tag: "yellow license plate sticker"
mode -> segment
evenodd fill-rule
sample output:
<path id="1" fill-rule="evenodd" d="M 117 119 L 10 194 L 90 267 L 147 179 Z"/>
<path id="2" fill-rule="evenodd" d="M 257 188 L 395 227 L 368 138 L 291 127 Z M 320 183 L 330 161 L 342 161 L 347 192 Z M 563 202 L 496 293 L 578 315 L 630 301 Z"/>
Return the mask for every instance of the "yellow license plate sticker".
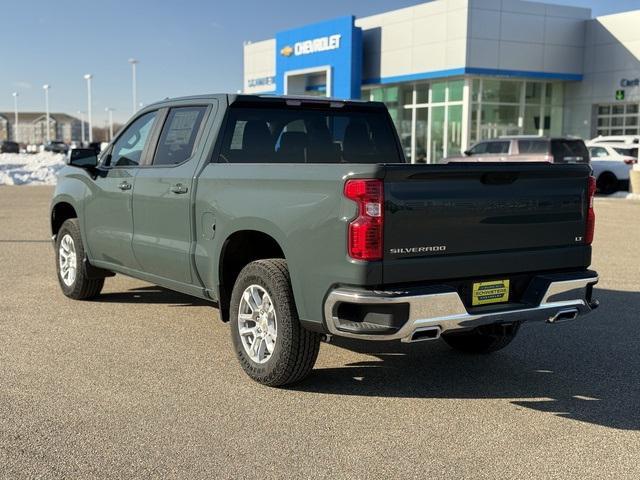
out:
<path id="1" fill-rule="evenodd" d="M 495 281 L 477 282 L 473 284 L 472 295 L 472 306 L 482 305 L 503 302 L 507 302 L 509 297 L 509 280 L 493 280 Z"/>

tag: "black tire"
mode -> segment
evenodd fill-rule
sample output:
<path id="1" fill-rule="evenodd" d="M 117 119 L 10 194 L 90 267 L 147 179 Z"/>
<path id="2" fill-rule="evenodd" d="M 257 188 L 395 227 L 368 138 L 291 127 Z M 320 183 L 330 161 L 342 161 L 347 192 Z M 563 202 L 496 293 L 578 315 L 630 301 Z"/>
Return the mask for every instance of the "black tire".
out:
<path id="1" fill-rule="evenodd" d="M 252 262 L 243 268 L 237 279 L 232 292 L 230 307 L 230 325 L 233 344 L 235 352 L 243 369 L 249 377 L 261 384 L 274 387 L 288 385 L 301 381 L 311 372 L 317 358 L 321 339 L 320 335 L 304 329 L 300 323 L 296 309 L 287 266 L 284 259 L 266 259 Z M 271 299 L 275 310 L 277 326 L 277 336 L 273 350 L 265 363 L 257 363 L 247 353 L 240 337 L 239 326 L 239 317 L 240 301 L 245 290 L 252 285 L 258 285 L 266 291 Z"/>
<path id="2" fill-rule="evenodd" d="M 65 221 L 58 232 L 56 239 L 56 245 L 55 250 L 57 275 L 60 286 L 65 296 L 77 300 L 89 299 L 98 296 L 102 289 L 104 284 L 104 278 L 92 279 L 88 277 L 84 260 L 85 253 L 80 232 L 79 224 L 77 218 L 73 218 Z M 60 261 L 60 246 L 63 240 L 67 235 L 71 237 L 75 248 L 76 266 L 76 271 L 75 280 L 68 285 L 62 277 Z"/>
<path id="3" fill-rule="evenodd" d="M 605 195 L 609 195 L 614 193 L 618 191 L 618 187 L 619 183 L 618 179 L 614 173 L 610 172 L 603 172 L 597 179 L 596 185 L 598 192 Z"/>
<path id="4" fill-rule="evenodd" d="M 467 332 L 443 334 L 442 338 L 451 348 L 465 353 L 480 354 L 488 354 L 502 349 L 509 345 L 518 333 L 520 325 L 519 323 L 512 323 L 510 324 L 499 324 L 483 326 Z"/>

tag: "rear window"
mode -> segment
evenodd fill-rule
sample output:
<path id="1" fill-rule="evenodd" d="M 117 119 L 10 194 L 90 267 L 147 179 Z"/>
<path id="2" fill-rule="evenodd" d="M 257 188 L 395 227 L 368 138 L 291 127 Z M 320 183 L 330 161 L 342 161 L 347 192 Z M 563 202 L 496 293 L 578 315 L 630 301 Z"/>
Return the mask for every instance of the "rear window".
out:
<path id="1" fill-rule="evenodd" d="M 589 163 L 589 155 L 586 146 L 582 140 L 556 139 L 551 140 L 551 148 L 554 159 L 554 163 Z"/>
<path id="2" fill-rule="evenodd" d="M 549 151 L 549 145 L 548 141 L 542 140 L 519 140 L 518 144 L 519 154 L 547 154 Z"/>
<path id="3" fill-rule="evenodd" d="M 399 152 L 393 127 L 386 112 L 382 110 L 368 110 L 345 107 L 331 108 L 278 106 L 260 107 L 230 107 L 220 158 L 220 162 L 242 163 L 404 163 L 404 158 Z"/>
<path id="4" fill-rule="evenodd" d="M 638 148 L 624 148 L 614 147 L 614 150 L 620 154 L 625 156 L 629 156 L 637 158 L 638 156 Z"/>

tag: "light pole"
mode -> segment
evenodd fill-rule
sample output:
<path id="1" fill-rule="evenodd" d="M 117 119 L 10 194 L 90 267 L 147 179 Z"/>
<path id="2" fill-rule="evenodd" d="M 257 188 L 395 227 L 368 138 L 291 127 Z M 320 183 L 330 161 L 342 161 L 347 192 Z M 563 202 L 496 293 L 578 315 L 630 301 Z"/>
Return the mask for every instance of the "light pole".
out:
<path id="1" fill-rule="evenodd" d="M 137 112 L 137 85 L 136 70 L 136 66 L 139 62 L 136 58 L 131 58 L 127 61 L 132 65 L 132 99 L 133 113 Z"/>
<path id="2" fill-rule="evenodd" d="M 87 113 L 88 111 L 88 116 L 89 142 L 91 143 L 93 142 L 92 125 L 92 105 L 91 90 L 91 86 L 92 74 L 84 74 L 84 78 L 87 82 L 87 90 L 88 108 Z"/>
<path id="3" fill-rule="evenodd" d="M 105 108 L 105 113 L 106 111 L 108 115 L 109 131 L 109 140 L 110 142 L 113 138 L 113 117 L 112 113 L 114 109 L 109 107 Z"/>
<path id="4" fill-rule="evenodd" d="M 84 146 L 85 142 L 85 128 L 84 111 L 80 111 L 80 110 L 76 112 L 80 115 L 81 123 L 81 138 L 82 146 Z"/>
<path id="5" fill-rule="evenodd" d="M 14 98 L 14 138 L 13 140 L 17 143 L 19 142 L 18 137 L 19 139 L 18 131 L 19 133 L 19 126 L 18 105 L 18 96 L 19 96 L 18 92 L 13 92 L 12 95 Z"/>
<path id="6" fill-rule="evenodd" d="M 43 87 L 43 88 L 45 92 L 45 101 L 46 123 L 46 142 L 49 143 L 51 139 L 50 138 L 50 123 L 49 100 L 49 93 L 50 85 L 46 83 Z"/>

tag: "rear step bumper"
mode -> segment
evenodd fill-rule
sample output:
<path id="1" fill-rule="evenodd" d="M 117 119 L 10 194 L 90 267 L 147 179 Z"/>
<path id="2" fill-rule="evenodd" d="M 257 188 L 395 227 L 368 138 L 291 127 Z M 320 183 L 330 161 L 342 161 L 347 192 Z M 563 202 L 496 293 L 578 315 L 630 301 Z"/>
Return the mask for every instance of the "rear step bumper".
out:
<path id="1" fill-rule="evenodd" d="M 544 321 L 551 324 L 571 320 L 588 313 L 599 305 L 592 298 L 592 289 L 599 279 L 594 272 L 587 271 L 583 274 L 555 275 L 537 277 L 531 282 L 530 293 L 540 299 L 536 304 L 520 304 L 496 305 L 491 308 L 477 307 L 471 312 L 466 308 L 458 292 L 447 286 L 432 286 L 419 289 L 396 291 L 379 291 L 342 288 L 332 290 L 327 297 L 324 308 L 326 325 L 332 335 L 370 340 L 400 340 L 410 342 L 437 339 L 441 334 L 456 330 L 466 330 L 489 324 L 531 321 Z M 358 311 L 357 318 L 351 314 Z"/>

